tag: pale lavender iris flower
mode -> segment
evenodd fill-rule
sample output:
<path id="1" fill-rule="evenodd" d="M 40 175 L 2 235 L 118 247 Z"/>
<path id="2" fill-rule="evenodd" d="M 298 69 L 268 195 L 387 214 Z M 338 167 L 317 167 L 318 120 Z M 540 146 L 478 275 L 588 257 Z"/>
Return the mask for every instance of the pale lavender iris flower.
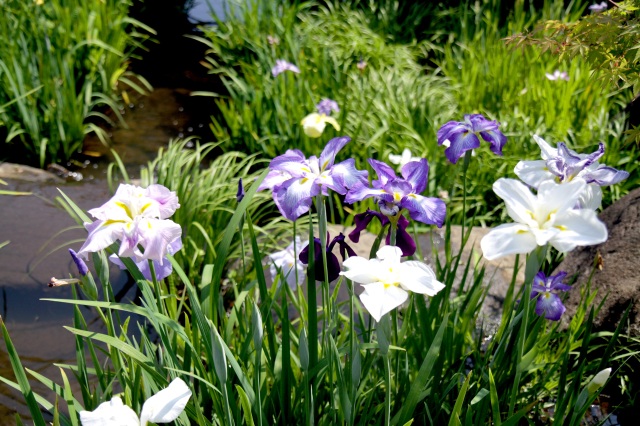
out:
<path id="1" fill-rule="evenodd" d="M 564 71 L 555 70 L 554 73 L 550 74 L 551 73 L 545 73 L 545 75 L 547 79 L 552 81 L 561 80 L 569 81 L 570 79 L 568 73 Z"/>
<path id="2" fill-rule="evenodd" d="M 346 136 L 331 139 L 326 145 L 319 158 L 312 156 L 307 159 L 300 150 L 289 150 L 284 154 L 273 159 L 269 166 L 270 171 L 257 190 L 272 189 L 275 204 L 285 218 L 294 221 L 309 210 L 313 199 L 318 194 L 328 195 L 328 188 L 343 195 L 356 184 L 366 184 L 368 172 L 355 169 L 355 159 L 349 159 L 334 165 L 336 155 L 351 139 Z"/>
<path id="3" fill-rule="evenodd" d="M 451 163 L 455 164 L 463 156 L 466 151 L 478 148 L 480 145 L 480 138 L 489 143 L 491 151 L 497 155 L 502 155 L 502 149 L 507 142 L 507 138 L 499 129 L 500 124 L 496 121 L 488 120 L 481 114 L 469 114 L 464 116 L 464 122 L 459 122 L 451 121 L 442 126 L 437 133 L 437 137 L 438 145 L 443 145 L 448 146 L 444 153 Z"/>
<path id="4" fill-rule="evenodd" d="M 167 258 L 163 258 L 162 261 L 152 260 L 156 278 L 159 281 L 171 275 L 172 271 L 172 264 Z M 145 279 L 152 281 L 151 269 L 148 260 L 133 257 L 132 259 Z M 181 239 L 177 239 L 168 245 L 167 250 L 168 254 L 173 255 L 182 248 L 182 244 Z M 115 254 L 111 255 L 108 259 L 122 270 L 126 270 L 126 267 L 119 257 Z"/>
<path id="5" fill-rule="evenodd" d="M 144 259 L 155 260 L 163 263 L 170 244 L 181 238 L 181 226 L 168 219 L 180 206 L 176 194 L 162 185 L 151 185 L 145 188 L 125 184 L 121 184 L 113 197 L 101 207 L 92 209 L 88 211 L 97 220 L 91 223 L 84 223 L 85 227 L 89 233 L 87 240 L 78 252 L 78 256 L 87 259 L 88 253 L 103 250 L 115 242 L 120 240 L 120 245 L 118 253 L 119 257 L 130 257 L 137 261 Z"/>
<path id="6" fill-rule="evenodd" d="M 548 277 L 541 271 L 536 274 L 533 282 L 532 291 L 530 297 L 532 299 L 537 297 L 535 311 L 537 315 L 542 316 L 549 320 L 558 321 L 566 309 L 556 292 L 562 291 L 566 292 L 572 288 L 570 286 L 562 283 L 568 273 L 562 271 L 557 274 Z"/>
<path id="7" fill-rule="evenodd" d="M 332 111 L 337 112 L 341 111 L 340 110 L 337 102 L 333 100 L 328 98 L 323 98 L 316 106 L 318 113 L 326 115 L 330 115 Z"/>
<path id="8" fill-rule="evenodd" d="M 295 65 L 284 60 L 278 59 L 277 61 L 276 59 L 276 64 L 272 69 L 272 73 L 273 77 L 277 77 L 280 73 L 287 71 L 291 71 L 295 73 L 300 73 L 300 69 L 296 66 Z"/>
<path id="9" fill-rule="evenodd" d="M 593 13 L 599 13 L 604 11 L 608 9 L 608 5 L 606 1 L 602 1 L 601 3 L 592 4 L 587 8 Z"/>
<path id="10" fill-rule="evenodd" d="M 346 195 L 345 202 L 350 204 L 371 197 L 375 197 L 383 214 L 390 216 L 396 216 L 402 209 L 406 209 L 412 219 L 427 224 L 434 224 L 441 228 L 444 222 L 446 213 L 446 205 L 440 198 L 425 197 L 420 194 L 426 189 L 429 167 L 426 159 L 407 163 L 401 170 L 402 178 L 396 176 L 394 170 L 385 163 L 369 158 L 369 163 L 378 175 L 378 180 L 373 180 L 371 189 L 362 182 L 356 183 Z"/>

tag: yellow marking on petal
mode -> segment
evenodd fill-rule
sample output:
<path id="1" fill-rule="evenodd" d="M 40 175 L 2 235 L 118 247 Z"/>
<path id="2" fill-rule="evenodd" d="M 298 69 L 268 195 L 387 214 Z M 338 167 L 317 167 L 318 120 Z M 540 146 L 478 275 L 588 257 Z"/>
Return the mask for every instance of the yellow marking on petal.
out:
<path id="1" fill-rule="evenodd" d="M 309 173 L 312 171 L 309 168 L 305 167 L 301 167 L 301 170 L 304 172 Z"/>
<path id="2" fill-rule="evenodd" d="M 326 168 L 329 162 L 329 160 L 326 160 L 322 165 L 321 169 L 323 172 Z"/>
<path id="3" fill-rule="evenodd" d="M 131 211 L 128 206 L 124 203 L 116 200 L 115 205 L 123 209 L 130 218 L 133 219 L 133 215 Z"/>
<path id="4" fill-rule="evenodd" d="M 300 184 L 303 185 L 308 181 L 308 178 L 305 177 L 305 178 L 300 179 Z"/>
<path id="5" fill-rule="evenodd" d="M 150 221 L 147 221 L 147 225 L 149 229 L 152 229 L 152 225 Z"/>
<path id="6" fill-rule="evenodd" d="M 151 207 L 152 203 L 150 202 L 142 206 L 140 210 L 142 214 L 147 208 Z"/>
<path id="7" fill-rule="evenodd" d="M 566 231 L 569 229 L 566 226 L 562 225 L 557 225 L 553 227 L 555 227 L 555 228 L 560 230 L 562 231 Z"/>
<path id="8" fill-rule="evenodd" d="M 524 234 L 529 232 L 526 230 L 519 230 L 515 233 L 520 234 Z"/>
<path id="9" fill-rule="evenodd" d="M 103 226 L 107 226 L 112 225 L 118 223 L 125 223 L 125 221 L 121 220 L 117 220 L 107 219 L 103 224 Z"/>
<path id="10" fill-rule="evenodd" d="M 395 202 L 398 202 L 402 199 L 402 195 L 400 193 L 396 192 L 395 193 L 394 191 L 393 196 Z"/>

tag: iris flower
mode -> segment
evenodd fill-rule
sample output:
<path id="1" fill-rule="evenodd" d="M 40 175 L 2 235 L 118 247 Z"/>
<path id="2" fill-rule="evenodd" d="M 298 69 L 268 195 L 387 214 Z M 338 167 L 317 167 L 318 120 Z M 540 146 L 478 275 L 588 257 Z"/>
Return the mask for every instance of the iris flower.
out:
<path id="1" fill-rule="evenodd" d="M 167 258 L 163 258 L 162 261 L 152 260 L 157 281 L 159 281 L 169 276 L 172 272 L 172 264 Z M 135 257 L 131 259 L 135 262 L 138 269 L 146 280 L 152 281 L 151 269 L 148 260 L 144 259 L 139 259 Z M 182 243 L 181 239 L 177 239 L 168 245 L 167 250 L 168 254 L 173 255 L 182 248 Z M 127 268 L 117 255 L 114 254 L 109 256 L 109 260 L 123 270 Z"/>
<path id="2" fill-rule="evenodd" d="M 270 171 L 257 190 L 272 189 L 275 204 L 285 218 L 294 221 L 303 214 L 309 211 L 313 198 L 321 193 L 327 196 L 329 188 L 343 195 L 357 183 L 363 183 L 367 182 L 368 171 L 360 171 L 355 168 L 355 159 L 349 159 L 334 165 L 336 154 L 351 140 L 345 136 L 330 140 L 319 157 L 311 156 L 308 160 L 300 150 L 289 150 L 284 154 L 273 159 L 269 166 Z"/>
<path id="3" fill-rule="evenodd" d="M 180 226 L 168 219 L 179 207 L 178 199 L 174 192 L 161 185 L 151 185 L 145 189 L 131 185 L 121 184 L 113 197 L 101 207 L 92 209 L 88 211 L 97 220 L 91 223 L 84 224 L 89 233 L 87 240 L 78 252 L 78 256 L 86 259 L 89 252 L 96 252 L 106 248 L 118 240 L 120 240 L 119 257 L 132 257 L 137 261 L 144 259 L 156 260 L 162 264 L 168 251 L 168 245 L 181 238 L 181 230 Z"/>
<path id="4" fill-rule="evenodd" d="M 270 270 L 271 277 L 274 282 L 278 275 L 278 271 L 281 270 L 289 286 L 293 290 L 295 290 L 296 282 L 300 285 L 304 282 L 305 274 L 305 269 L 302 263 L 296 261 L 300 253 L 303 244 L 299 236 L 296 236 L 295 247 L 295 252 L 293 242 L 284 250 L 273 253 L 268 256 L 271 259 Z"/>
<path id="5" fill-rule="evenodd" d="M 290 71 L 296 73 L 300 73 L 300 69 L 296 66 L 295 65 L 284 60 L 278 59 L 275 65 L 272 69 L 272 74 L 274 78 L 278 76 L 281 73 L 286 71 Z"/>
<path id="6" fill-rule="evenodd" d="M 179 378 L 175 378 L 167 387 L 145 401 L 139 418 L 131 408 L 123 404 L 121 398 L 116 396 L 109 401 L 101 403 L 93 412 L 85 411 L 80 411 L 80 419 L 82 426 L 146 426 L 148 422 L 159 423 L 168 423 L 174 421 L 183 411 L 192 394 L 186 383 Z"/>
<path id="7" fill-rule="evenodd" d="M 435 274 L 426 264 L 418 261 L 409 261 L 401 263 L 402 250 L 394 246 L 384 246 L 376 253 L 377 259 L 366 259 L 362 257 L 350 257 L 342 263 L 348 269 L 340 274 L 347 278 L 363 285 L 365 291 L 359 295 L 362 303 L 374 319 L 379 322 L 382 316 L 399 306 L 407 300 L 410 292 L 433 296 L 443 289 L 444 285 L 437 281 Z"/>
<path id="8" fill-rule="evenodd" d="M 338 244 L 340 253 L 344 262 L 347 258 L 347 254 L 349 258 L 356 256 L 355 252 L 345 241 L 345 236 L 341 233 L 327 245 L 326 250 L 328 281 L 331 282 L 338 278 L 340 274 L 340 264 L 338 259 L 332 251 L 335 245 Z M 324 281 L 324 268 L 322 258 L 321 242 L 319 238 L 314 238 L 314 277 L 316 281 Z M 309 263 L 309 244 L 300 252 L 299 260 L 307 266 Z M 327 233 L 327 242 L 331 238 Z"/>
<path id="9" fill-rule="evenodd" d="M 316 106 L 317 109 L 320 114 L 329 115 L 333 112 L 339 112 L 340 110 L 337 102 L 331 99 L 327 98 L 323 98 Z"/>
<path id="10" fill-rule="evenodd" d="M 463 156 L 466 151 L 480 147 L 480 138 L 490 143 L 492 152 L 498 155 L 502 156 L 502 149 L 507 140 L 505 135 L 499 129 L 499 122 L 488 120 L 481 114 L 464 115 L 464 122 L 459 122 L 451 121 L 442 126 L 437 133 L 437 137 L 438 145 L 445 145 L 446 140 L 450 142 L 445 152 L 446 156 L 453 165 Z"/>
<path id="11" fill-rule="evenodd" d="M 355 228 L 348 236 L 355 243 L 359 242 L 360 233 L 367 228 L 368 225 L 374 217 L 379 219 L 383 228 L 391 223 L 387 216 L 379 212 L 368 209 L 366 212 L 354 216 Z M 412 237 L 406 230 L 410 222 L 402 215 L 399 218 L 397 225 L 396 244 L 401 250 L 403 256 L 412 256 L 416 250 L 416 245 Z M 390 236 L 391 232 L 389 228 L 386 239 L 386 244 L 390 246 Z"/>
<path id="12" fill-rule="evenodd" d="M 346 195 L 345 202 L 351 204 L 357 201 L 372 197 L 376 198 L 383 214 L 390 216 L 394 216 L 404 209 L 408 211 L 411 218 L 426 224 L 434 224 L 441 227 L 444 222 L 446 211 L 445 203 L 439 198 L 425 197 L 419 194 L 426 189 L 429 167 L 426 159 L 407 163 L 401 170 L 402 178 L 397 177 L 393 169 L 385 163 L 369 158 L 369 163 L 378 175 L 378 179 L 372 182 L 373 188 L 369 188 L 362 182 L 356 183 Z"/>
<path id="13" fill-rule="evenodd" d="M 558 321 L 566 309 L 557 293 L 559 291 L 567 291 L 571 289 L 570 286 L 562 283 L 568 273 L 560 271 L 558 274 L 547 277 L 541 270 L 535 276 L 533 282 L 532 291 L 530 297 L 532 299 L 537 297 L 535 312 L 537 315 L 542 316 L 549 320 Z"/>
<path id="14" fill-rule="evenodd" d="M 534 188 L 538 188 L 542 182 L 552 180 L 564 184 L 576 178 L 582 178 L 588 184 L 578 199 L 578 206 L 595 210 L 600 206 L 602 198 L 601 186 L 613 185 L 625 179 L 629 176 L 628 172 L 615 169 L 605 165 L 599 164 L 597 160 L 604 154 L 604 144 L 600 142 L 598 150 L 590 154 L 579 154 L 572 150 L 568 149 L 564 143 L 560 142 L 557 149 L 535 134 L 533 138 L 540 148 L 542 160 L 528 161 L 521 161 L 516 165 L 514 172 L 522 181 Z"/>
<path id="15" fill-rule="evenodd" d="M 339 112 L 339 107 L 336 101 L 324 97 L 316 106 L 318 112 L 307 115 L 301 122 L 305 134 L 310 137 L 316 138 L 320 137 L 323 133 L 327 123 L 332 125 L 337 131 L 340 131 L 340 127 L 336 120 L 332 117 L 330 115 L 332 111 Z"/>
<path id="16" fill-rule="evenodd" d="M 604 11 L 608 9 L 608 5 L 606 1 L 602 1 L 601 3 L 596 3 L 589 6 L 588 9 L 593 13 L 599 13 Z"/>
<path id="17" fill-rule="evenodd" d="M 548 243 L 561 252 L 571 251 L 577 246 L 594 245 L 606 241 L 608 235 L 606 227 L 598 218 L 593 210 L 574 208 L 580 194 L 587 185 L 583 179 L 575 179 L 567 184 L 559 185 L 552 181 L 546 181 L 541 184 L 536 195 L 532 194 L 528 187 L 518 180 L 502 178 L 493 184 L 493 191 L 505 201 L 508 215 L 516 222 L 500 225 L 492 230 L 480 240 L 484 258 L 491 260 L 511 254 L 528 254 L 537 247 Z"/>

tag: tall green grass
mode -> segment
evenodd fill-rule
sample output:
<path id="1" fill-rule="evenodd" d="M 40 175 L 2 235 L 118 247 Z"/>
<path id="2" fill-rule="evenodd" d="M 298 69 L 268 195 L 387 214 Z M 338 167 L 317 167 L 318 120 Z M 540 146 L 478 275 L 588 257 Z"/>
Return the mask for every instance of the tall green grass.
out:
<path id="1" fill-rule="evenodd" d="M 49 162 L 65 162 L 81 148 L 86 133 L 96 133 L 103 143 L 108 144 L 108 134 L 99 127 L 99 122 L 113 124 L 114 119 L 126 126 L 119 112 L 119 93 L 128 90 L 144 91 L 150 87 L 141 77 L 133 78 L 127 67 L 133 51 L 154 31 L 127 16 L 130 2 L 117 0 L 80 2 L 61 0 L 38 2 L 11 0 L 1 0 L 3 18 L 0 22 L 0 100 L 0 132 L 6 152 L 17 150 L 24 155 L 22 161 L 43 167 Z"/>

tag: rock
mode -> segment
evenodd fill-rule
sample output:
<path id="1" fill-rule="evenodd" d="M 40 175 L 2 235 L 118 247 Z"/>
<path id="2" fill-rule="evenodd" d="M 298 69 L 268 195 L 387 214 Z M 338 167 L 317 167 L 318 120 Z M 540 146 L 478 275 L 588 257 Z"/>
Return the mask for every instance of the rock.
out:
<path id="1" fill-rule="evenodd" d="M 606 299 L 594 322 L 595 329 L 599 331 L 606 330 L 613 331 L 618 325 L 622 315 L 629 304 L 633 304 L 629 317 L 629 333 L 634 336 L 640 336 L 640 188 L 637 188 L 603 211 L 599 217 L 606 225 L 609 232 L 608 240 L 604 243 L 596 246 L 580 247 L 569 253 L 555 271 L 567 271 L 569 277 L 577 276 L 566 303 L 567 310 L 565 318 L 570 318 L 575 313 L 581 297 L 581 290 L 587 283 L 597 257 L 601 268 L 596 269 L 591 280 L 591 289 L 597 291 L 593 305 L 598 306 L 606 296 Z"/>
<path id="2" fill-rule="evenodd" d="M 64 180 L 53 174 L 43 170 L 24 165 L 9 163 L 0 163 L 0 178 L 5 179 L 9 179 L 33 182 L 61 182 Z"/>

